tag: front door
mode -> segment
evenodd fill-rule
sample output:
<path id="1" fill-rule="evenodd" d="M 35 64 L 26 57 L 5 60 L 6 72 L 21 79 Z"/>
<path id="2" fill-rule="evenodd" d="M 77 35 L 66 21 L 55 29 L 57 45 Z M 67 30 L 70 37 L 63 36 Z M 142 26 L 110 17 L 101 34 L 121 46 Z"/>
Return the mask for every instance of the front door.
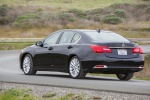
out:
<path id="1" fill-rule="evenodd" d="M 59 39 L 60 36 L 62 32 L 60 31 L 58 32 L 56 32 L 46 38 L 43 42 L 43 46 L 41 47 L 37 47 L 35 51 L 34 62 L 35 66 L 38 68 L 47 68 L 45 69 L 50 68 L 51 70 L 51 66 L 53 66 L 52 62 L 53 50 L 54 45 L 56 44 Z"/>

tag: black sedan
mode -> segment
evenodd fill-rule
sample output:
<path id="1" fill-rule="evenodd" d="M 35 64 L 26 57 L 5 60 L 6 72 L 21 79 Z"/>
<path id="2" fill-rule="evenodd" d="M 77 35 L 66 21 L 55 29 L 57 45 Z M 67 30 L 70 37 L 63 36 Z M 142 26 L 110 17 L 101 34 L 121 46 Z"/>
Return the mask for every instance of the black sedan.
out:
<path id="1" fill-rule="evenodd" d="M 144 59 L 142 53 L 143 53 L 141 48 L 136 44 L 132 42 L 118 34 L 110 31 L 98 30 L 85 30 L 73 29 L 70 29 L 66 30 L 60 30 L 55 32 L 51 34 L 46 38 L 42 41 L 37 41 L 34 45 L 27 47 L 23 49 L 20 55 L 20 67 L 23 71 L 25 75 L 32 75 L 36 74 L 37 71 L 56 71 L 65 72 L 69 73 L 72 78 L 77 78 L 75 79 L 83 78 L 85 77 L 87 73 L 94 73 L 115 74 L 121 80 L 130 80 L 133 76 L 134 72 L 136 72 L 141 71 L 144 67 Z"/>

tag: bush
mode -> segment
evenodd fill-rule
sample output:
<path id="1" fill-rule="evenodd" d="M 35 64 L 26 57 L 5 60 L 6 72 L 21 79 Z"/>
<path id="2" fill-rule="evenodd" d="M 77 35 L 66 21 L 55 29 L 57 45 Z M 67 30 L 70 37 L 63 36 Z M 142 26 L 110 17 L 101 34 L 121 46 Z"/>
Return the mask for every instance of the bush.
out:
<path id="1" fill-rule="evenodd" d="M 131 4 L 126 3 L 122 4 L 116 3 L 114 4 L 109 6 L 110 8 L 117 9 L 125 9 L 132 6 Z"/>
<path id="2" fill-rule="evenodd" d="M 67 19 L 71 22 L 73 22 L 77 20 L 74 18 L 69 18 L 71 19 Z"/>
<path id="3" fill-rule="evenodd" d="M 150 1 L 150 0 L 141 0 L 144 1 Z"/>
<path id="4" fill-rule="evenodd" d="M 150 5 L 144 4 L 137 4 L 139 5 L 135 5 L 135 9 L 143 9 L 148 7 Z"/>
<path id="5" fill-rule="evenodd" d="M 44 10 L 42 8 L 38 8 L 37 10 L 38 12 L 42 12 Z"/>
<path id="6" fill-rule="evenodd" d="M 70 18 L 69 14 L 65 13 L 60 13 L 58 16 L 59 19 L 57 20 L 61 22 L 59 23 L 64 26 L 66 26 L 68 22 L 68 21 Z"/>
<path id="7" fill-rule="evenodd" d="M 11 7 L 6 5 L 1 5 L 0 8 L 0 25 L 7 25 L 12 23 L 12 21 L 13 23 L 16 17 L 16 11 L 15 13 L 13 8 L 15 7 Z"/>
<path id="8" fill-rule="evenodd" d="M 36 19 L 40 19 L 39 18 L 37 15 L 33 14 L 27 14 L 19 16 L 18 16 L 13 24 L 13 26 L 18 27 L 20 27 L 27 28 L 32 26 L 36 24 L 33 23 L 38 20 Z"/>
<path id="9" fill-rule="evenodd" d="M 6 17 L 1 17 L 0 15 L 0 25 L 4 25 L 8 24 L 8 21 Z"/>
<path id="10" fill-rule="evenodd" d="M 74 14 L 66 12 L 61 12 L 63 13 L 59 13 L 59 14 L 55 16 L 54 20 L 57 20 L 57 23 L 63 26 L 65 26 L 71 22 L 74 22 L 78 20 L 78 18 L 76 18 Z"/>
<path id="11" fill-rule="evenodd" d="M 25 14 L 27 15 L 18 16 L 15 21 L 17 22 L 21 22 L 26 21 L 31 19 L 35 20 L 34 19 L 38 18 L 38 16 L 34 14 Z"/>
<path id="12" fill-rule="evenodd" d="M 148 7 L 145 9 L 145 13 L 150 14 L 150 7 Z"/>
<path id="13" fill-rule="evenodd" d="M 93 16 L 92 18 L 95 22 L 99 22 L 100 21 L 100 17 L 98 16 Z"/>
<path id="14" fill-rule="evenodd" d="M 107 24 L 118 24 L 122 22 L 122 19 L 121 18 L 116 16 L 117 15 L 107 15 L 103 18 L 103 22 Z"/>
<path id="15" fill-rule="evenodd" d="M 0 8 L 0 16 L 6 16 L 8 9 L 9 9 L 7 5 L 1 5 Z"/>
<path id="16" fill-rule="evenodd" d="M 75 9 L 69 10 L 70 13 L 74 13 L 74 14 L 81 18 L 86 18 L 86 12 L 85 12 L 81 10 Z"/>
<path id="17" fill-rule="evenodd" d="M 114 14 L 119 17 L 124 18 L 126 17 L 126 12 L 123 10 L 118 10 L 114 11 Z"/>

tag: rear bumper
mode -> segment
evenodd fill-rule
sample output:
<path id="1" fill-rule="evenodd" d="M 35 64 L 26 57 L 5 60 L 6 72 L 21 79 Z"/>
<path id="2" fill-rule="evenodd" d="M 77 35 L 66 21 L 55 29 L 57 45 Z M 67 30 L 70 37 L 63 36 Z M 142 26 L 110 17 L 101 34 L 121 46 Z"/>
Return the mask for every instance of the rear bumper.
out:
<path id="1" fill-rule="evenodd" d="M 129 60 L 125 59 L 127 60 L 119 60 L 121 61 L 116 60 L 115 62 L 115 60 L 111 61 L 113 60 L 109 61 L 108 60 L 106 61 L 81 61 L 81 62 L 83 69 L 87 71 L 87 72 L 96 73 L 109 73 L 111 74 L 123 72 L 137 72 L 143 70 L 143 67 L 141 68 L 140 66 L 144 66 L 144 61 L 140 60 L 142 61 L 136 60 Z M 101 65 L 104 67 L 95 67 L 97 66 L 101 66 Z"/>
<path id="2" fill-rule="evenodd" d="M 142 68 L 137 68 L 131 67 L 133 68 L 100 68 L 88 70 L 88 72 L 93 73 L 98 73 L 111 74 L 121 73 L 132 72 L 138 72 L 144 69 Z"/>

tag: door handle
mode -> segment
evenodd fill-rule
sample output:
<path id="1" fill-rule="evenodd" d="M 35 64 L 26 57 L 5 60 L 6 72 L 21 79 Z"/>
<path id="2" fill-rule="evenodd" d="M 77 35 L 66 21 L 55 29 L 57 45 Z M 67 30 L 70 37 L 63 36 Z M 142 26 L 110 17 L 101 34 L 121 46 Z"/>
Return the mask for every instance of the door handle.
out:
<path id="1" fill-rule="evenodd" d="M 49 47 L 48 50 L 53 50 L 53 47 Z"/>
<path id="2" fill-rule="evenodd" d="M 73 46 L 68 46 L 68 50 L 69 49 L 73 48 Z"/>

